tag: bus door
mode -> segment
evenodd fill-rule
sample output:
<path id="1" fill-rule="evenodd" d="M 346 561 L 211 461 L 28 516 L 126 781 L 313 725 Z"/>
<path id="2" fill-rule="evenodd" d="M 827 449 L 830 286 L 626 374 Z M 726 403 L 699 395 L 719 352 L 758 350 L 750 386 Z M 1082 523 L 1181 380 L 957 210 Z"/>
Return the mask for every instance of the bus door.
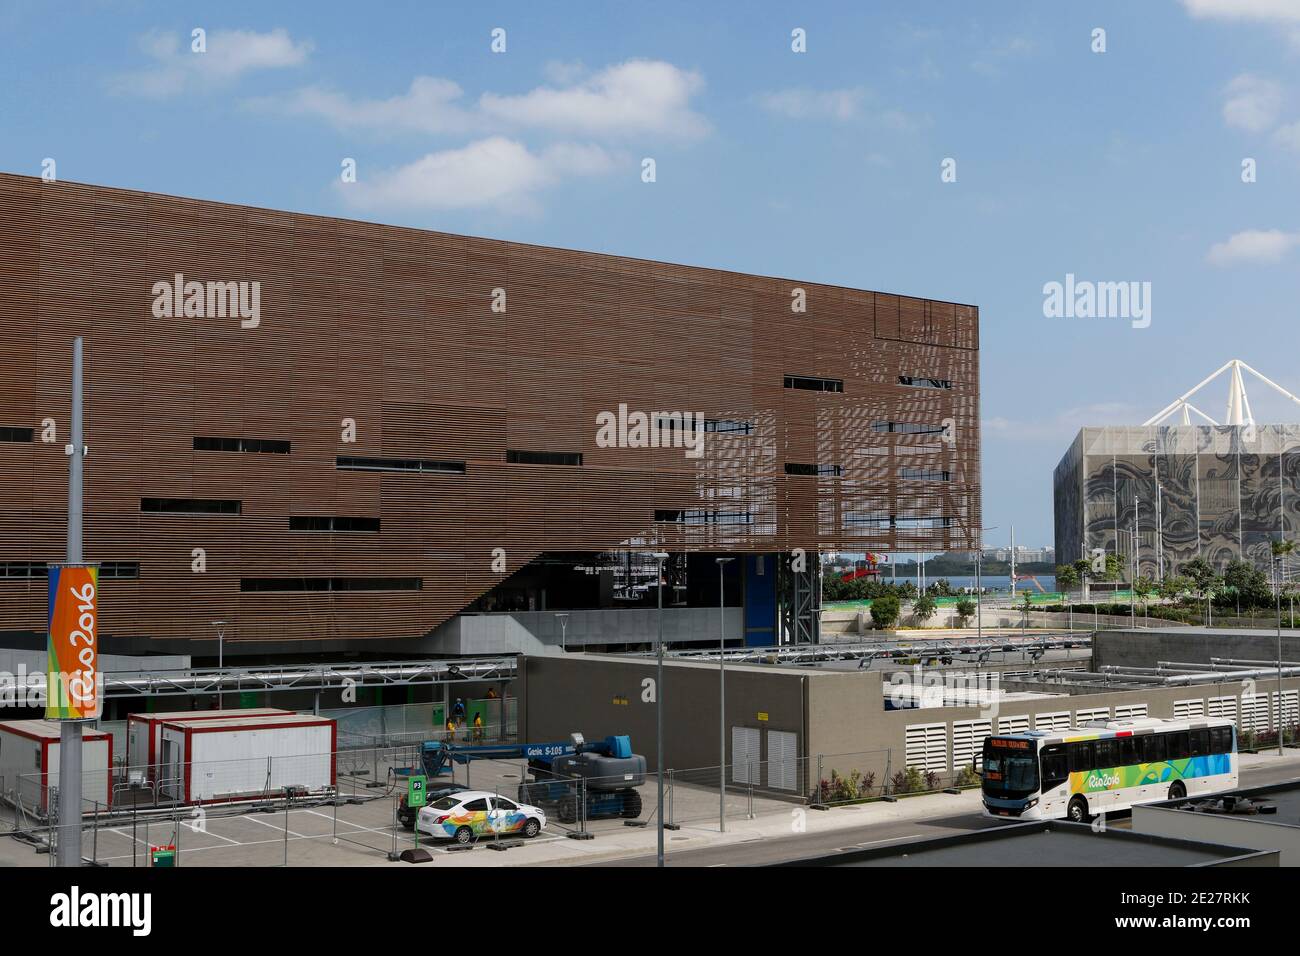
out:
<path id="1" fill-rule="evenodd" d="M 1041 749 L 1040 756 L 1041 778 L 1041 804 L 1043 816 L 1049 818 L 1064 816 L 1070 796 L 1069 787 L 1069 766 L 1065 744 L 1052 744 Z"/>
<path id="2" fill-rule="evenodd" d="M 1121 801 L 1118 786 L 1120 776 L 1118 768 L 1122 765 L 1121 740 L 1130 738 L 1108 738 L 1091 742 L 1091 765 L 1083 778 L 1084 783 L 1083 790 L 1089 803 L 1090 812 L 1105 812 Z"/>

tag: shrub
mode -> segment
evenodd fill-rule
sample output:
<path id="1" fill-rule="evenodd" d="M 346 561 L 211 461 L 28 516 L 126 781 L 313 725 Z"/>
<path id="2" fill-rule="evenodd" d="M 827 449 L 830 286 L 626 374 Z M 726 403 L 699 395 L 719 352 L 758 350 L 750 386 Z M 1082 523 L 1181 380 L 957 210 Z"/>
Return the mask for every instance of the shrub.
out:
<path id="1" fill-rule="evenodd" d="M 873 623 L 877 628 L 887 628 L 894 624 L 898 619 L 901 607 L 899 598 L 892 594 L 886 594 L 874 599 L 871 605 L 871 615 Z"/>
<path id="2" fill-rule="evenodd" d="M 955 781 L 955 786 L 960 787 L 970 787 L 979 785 L 981 779 L 973 764 L 963 767 Z"/>

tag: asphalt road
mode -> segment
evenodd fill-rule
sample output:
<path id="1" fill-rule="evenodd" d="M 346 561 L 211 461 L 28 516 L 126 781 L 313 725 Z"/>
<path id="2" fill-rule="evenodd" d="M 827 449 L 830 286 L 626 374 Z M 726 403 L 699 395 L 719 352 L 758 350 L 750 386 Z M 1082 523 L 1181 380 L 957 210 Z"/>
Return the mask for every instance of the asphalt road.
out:
<path id="1" fill-rule="evenodd" d="M 871 848 L 1009 825 L 976 812 L 940 818 L 872 824 L 825 833 L 807 834 L 776 839 L 762 838 L 739 844 L 674 852 L 670 842 L 667 848 L 666 865 L 687 867 L 754 866 L 817 856 L 847 848 L 856 849 Z M 1242 770 L 1240 777 L 1240 788 L 1252 788 L 1296 779 L 1300 774 L 1300 768 L 1293 762 L 1276 767 L 1255 767 Z M 657 858 L 652 855 L 594 864 L 602 866 L 654 866 Z M 1110 825 L 1126 828 L 1129 824 L 1129 813 L 1123 812 L 1109 818 Z"/>

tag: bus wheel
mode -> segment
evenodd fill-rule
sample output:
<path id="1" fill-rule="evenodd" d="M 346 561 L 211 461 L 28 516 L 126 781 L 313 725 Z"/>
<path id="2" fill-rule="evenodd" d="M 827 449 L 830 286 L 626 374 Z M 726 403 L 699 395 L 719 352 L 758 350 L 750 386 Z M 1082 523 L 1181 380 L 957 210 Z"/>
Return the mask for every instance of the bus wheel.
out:
<path id="1" fill-rule="evenodd" d="M 1088 807 L 1086 799 L 1077 795 L 1070 800 L 1067 810 L 1068 819 L 1073 822 L 1078 823 L 1086 823 L 1090 818 L 1088 812 Z"/>
<path id="2" fill-rule="evenodd" d="M 1186 787 L 1182 781 L 1175 781 L 1169 788 L 1168 798 L 1171 800 L 1180 800 L 1185 798 L 1187 794 Z"/>

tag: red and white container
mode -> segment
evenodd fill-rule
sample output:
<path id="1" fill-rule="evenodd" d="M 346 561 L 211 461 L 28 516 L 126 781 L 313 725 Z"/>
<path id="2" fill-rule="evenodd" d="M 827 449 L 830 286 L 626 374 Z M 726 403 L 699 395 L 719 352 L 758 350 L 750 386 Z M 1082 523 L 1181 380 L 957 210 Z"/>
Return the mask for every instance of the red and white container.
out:
<path id="1" fill-rule="evenodd" d="M 335 785 L 336 723 L 332 719 L 310 715 L 280 714 L 215 720 L 178 720 L 162 724 L 158 754 L 159 794 L 189 803 L 204 803 L 279 795 L 286 786 L 317 793 Z"/>
<path id="2" fill-rule="evenodd" d="M 48 810 L 50 788 L 57 788 L 59 775 L 60 725 L 58 721 L 33 719 L 0 722 L 0 778 L 6 795 L 17 795 L 28 808 L 35 805 L 42 811 Z M 102 809 L 111 805 L 112 787 L 112 735 L 88 727 L 83 727 L 82 768 L 82 794 L 85 811 L 90 812 L 96 802 Z"/>
<path id="3" fill-rule="evenodd" d="M 196 711 L 182 711 L 129 714 L 127 720 L 127 771 L 129 779 L 142 779 L 153 783 L 157 778 L 156 769 L 159 758 L 162 725 L 174 721 L 226 720 L 231 718 L 289 714 L 294 712 L 277 708 L 265 707 L 240 709 L 216 709 Z"/>

